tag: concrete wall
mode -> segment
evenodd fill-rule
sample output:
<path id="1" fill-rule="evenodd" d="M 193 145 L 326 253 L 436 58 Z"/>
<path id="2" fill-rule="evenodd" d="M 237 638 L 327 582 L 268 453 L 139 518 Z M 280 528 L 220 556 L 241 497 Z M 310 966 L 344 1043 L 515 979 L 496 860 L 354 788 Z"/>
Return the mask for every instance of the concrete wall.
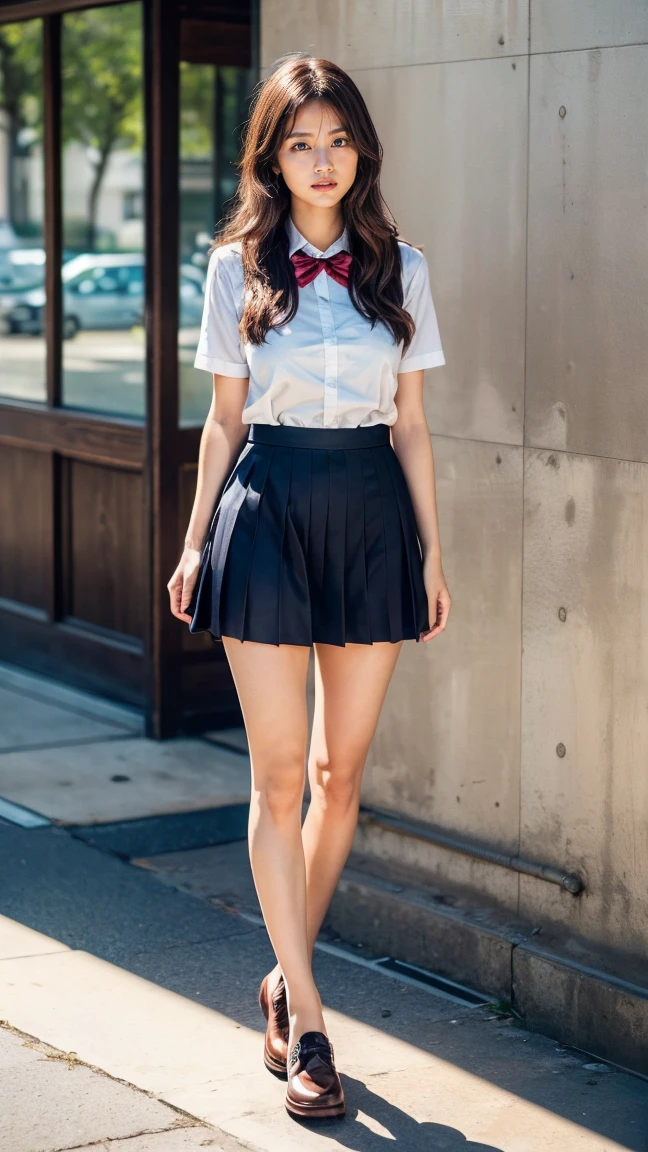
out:
<path id="1" fill-rule="evenodd" d="M 389 832 L 364 827 L 357 845 L 371 857 L 404 865 L 423 882 L 458 885 L 540 925 L 552 926 L 595 947 L 612 945 L 619 963 L 648 957 L 648 354 L 646 307 L 648 300 L 648 4 L 639 0 L 377 0 L 262 0 L 262 62 L 265 70 L 287 49 L 307 50 L 333 59 L 352 74 L 367 99 L 385 149 L 384 194 L 406 237 L 426 250 L 447 364 L 426 374 L 426 405 L 435 458 L 444 567 L 454 604 L 447 632 L 426 647 L 406 643 L 386 702 L 366 778 L 363 801 L 508 852 L 578 872 L 586 883 L 577 899 L 558 886 Z"/>

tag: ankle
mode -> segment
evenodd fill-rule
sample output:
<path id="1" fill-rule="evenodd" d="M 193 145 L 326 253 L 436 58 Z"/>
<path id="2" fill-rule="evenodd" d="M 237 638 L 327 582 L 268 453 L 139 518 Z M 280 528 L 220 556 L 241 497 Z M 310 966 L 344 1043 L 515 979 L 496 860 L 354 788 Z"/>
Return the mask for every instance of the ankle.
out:
<path id="1" fill-rule="evenodd" d="M 319 998 L 316 1002 L 302 1006 L 297 1009 L 289 1007 L 289 1051 L 294 1044 L 305 1032 L 314 1031 L 321 1032 L 327 1035 L 327 1031 Z"/>

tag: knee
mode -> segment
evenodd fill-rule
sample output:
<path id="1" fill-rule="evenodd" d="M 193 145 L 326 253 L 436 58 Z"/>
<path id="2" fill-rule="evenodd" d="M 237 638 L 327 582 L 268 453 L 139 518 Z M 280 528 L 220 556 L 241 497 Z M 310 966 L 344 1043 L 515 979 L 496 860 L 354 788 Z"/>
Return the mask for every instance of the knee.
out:
<path id="1" fill-rule="evenodd" d="M 290 754 L 284 752 L 281 757 L 265 762 L 262 771 L 255 771 L 253 789 L 260 810 L 267 813 L 274 822 L 278 823 L 291 818 L 297 813 L 301 814 L 304 788 L 304 755 Z"/>
<path id="2" fill-rule="evenodd" d="M 309 775 L 312 799 L 324 807 L 338 810 L 345 810 L 358 803 L 364 762 L 364 758 L 348 754 L 344 756 L 315 756 L 309 764 Z"/>

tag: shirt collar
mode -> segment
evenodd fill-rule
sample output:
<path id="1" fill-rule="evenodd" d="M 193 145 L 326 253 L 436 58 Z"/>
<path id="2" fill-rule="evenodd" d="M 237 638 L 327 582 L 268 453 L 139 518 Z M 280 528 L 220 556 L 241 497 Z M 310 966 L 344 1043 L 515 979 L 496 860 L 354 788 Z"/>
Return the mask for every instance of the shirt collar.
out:
<path id="1" fill-rule="evenodd" d="M 345 227 L 340 237 L 336 240 L 324 251 L 318 249 L 308 242 L 298 230 L 289 212 L 286 219 L 286 227 L 289 243 L 289 258 L 295 252 L 302 249 L 310 256 L 321 257 L 330 257 L 343 250 L 349 251 L 349 238 L 348 229 Z"/>

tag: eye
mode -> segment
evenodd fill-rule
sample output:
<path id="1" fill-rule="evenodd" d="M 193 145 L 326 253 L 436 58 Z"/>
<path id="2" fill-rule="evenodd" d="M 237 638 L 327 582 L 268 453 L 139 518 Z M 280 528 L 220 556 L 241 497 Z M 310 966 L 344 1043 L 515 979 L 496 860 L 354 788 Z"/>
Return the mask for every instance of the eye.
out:
<path id="1" fill-rule="evenodd" d="M 308 148 L 306 141 L 298 141 L 292 146 L 291 150 L 302 150 L 302 145 L 304 149 Z"/>
<path id="2" fill-rule="evenodd" d="M 348 144 L 348 140 L 344 137 L 337 137 L 333 142 L 333 146 L 344 145 Z"/>

